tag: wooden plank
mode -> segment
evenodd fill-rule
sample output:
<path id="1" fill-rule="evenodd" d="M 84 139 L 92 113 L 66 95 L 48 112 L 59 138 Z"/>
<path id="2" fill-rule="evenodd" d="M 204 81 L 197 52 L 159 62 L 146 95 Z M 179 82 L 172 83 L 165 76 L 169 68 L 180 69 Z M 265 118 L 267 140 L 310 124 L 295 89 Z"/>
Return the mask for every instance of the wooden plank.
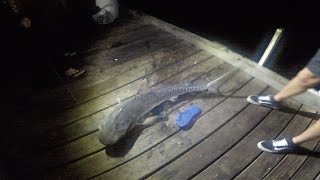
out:
<path id="1" fill-rule="evenodd" d="M 308 157 L 308 154 L 297 155 L 295 154 L 289 154 L 284 157 L 277 165 L 266 177 L 268 179 L 282 179 L 291 177 L 300 167 Z M 295 135 L 297 135 L 301 133 L 310 125 L 311 119 L 312 118 L 302 118 L 302 121 L 301 119 L 291 123 L 290 126 L 285 129 L 285 133 L 287 134 L 286 136 L 294 134 Z M 306 143 L 304 147 L 312 150 L 317 144 L 317 141 L 313 141 Z M 311 112 L 314 113 L 316 112 L 310 109 L 307 109 L 307 112 Z M 286 135 L 281 136 L 284 137 Z"/>
<path id="2" fill-rule="evenodd" d="M 124 20 L 119 20 L 118 22 L 114 22 L 114 23 L 107 26 L 103 26 L 97 27 L 91 31 L 86 34 L 90 34 L 88 35 L 87 35 L 84 40 L 83 38 L 78 40 L 79 41 L 74 43 L 78 43 L 78 47 L 79 46 L 77 51 L 80 55 L 94 52 L 95 50 L 99 49 L 99 44 L 96 43 L 98 42 L 108 38 L 109 37 L 117 37 L 135 30 L 140 29 L 144 26 L 148 25 L 148 24 L 141 21 L 141 19 L 137 18 L 136 19 L 132 18 L 127 18 Z"/>
<path id="3" fill-rule="evenodd" d="M 105 33 L 99 34 L 98 39 L 102 39 L 104 38 L 112 35 L 113 36 L 124 34 L 124 33 L 132 31 L 134 28 L 142 26 L 147 24 L 149 23 L 142 22 L 143 20 L 139 17 L 135 17 L 132 16 L 128 17 L 122 17 L 119 19 L 108 25 L 109 26 L 102 27 L 102 31 Z"/>
<path id="4" fill-rule="evenodd" d="M 235 146 L 216 161 L 194 178 L 197 179 L 231 179 L 235 176 L 240 173 L 242 169 L 248 166 L 261 152 L 256 146 L 259 141 L 263 139 L 274 139 L 278 133 L 282 131 L 294 116 L 291 112 L 272 111 L 270 115 L 266 118 L 252 131 L 242 140 Z M 291 100 L 291 108 L 296 109 L 300 107 L 299 103 Z"/>
<path id="5" fill-rule="evenodd" d="M 133 59 L 143 55 L 157 50 L 165 46 L 169 43 L 177 42 L 178 38 L 176 38 L 170 34 L 159 31 L 154 31 L 156 32 L 151 32 L 147 34 L 142 38 L 140 39 L 119 47 L 108 49 L 104 49 L 92 55 L 80 59 L 86 64 L 82 67 L 87 70 L 89 75 L 102 71 L 111 67 L 117 64 L 125 62 L 131 59 Z M 114 60 L 117 59 L 117 61 Z"/>
<path id="6" fill-rule="evenodd" d="M 167 166 L 163 168 L 149 178 L 147 179 L 187 179 L 191 177 L 219 157 L 225 152 L 231 148 L 239 141 L 268 115 L 271 111 L 270 109 L 258 106 L 251 105 L 242 111 L 234 118 L 228 123 L 222 127 L 216 132 L 210 136 L 204 141 L 176 160 Z M 273 92 L 270 88 L 263 94 L 272 94 Z"/>
<path id="7" fill-rule="evenodd" d="M 293 174 L 301 165 L 308 156 L 303 156 L 291 154 L 286 156 L 282 154 L 278 154 L 262 153 L 256 160 L 241 173 L 235 179 L 261 179 L 265 177 L 272 179 L 285 179 L 291 177 Z M 312 119 L 311 117 L 315 115 L 315 111 L 314 111 L 307 107 L 303 107 L 279 136 L 277 139 L 280 139 L 284 137 L 290 137 L 299 133 L 300 133 L 306 129 L 310 123 Z M 308 115 L 306 117 L 298 114 L 299 113 Z M 312 145 L 314 143 L 308 143 L 308 146 Z"/>
<path id="8" fill-rule="evenodd" d="M 156 36 L 163 35 L 168 35 L 170 34 L 160 30 L 154 26 L 150 25 L 149 25 L 141 27 L 139 30 L 130 32 L 128 34 L 124 34 L 120 36 L 101 40 L 98 42 L 100 47 L 96 50 L 90 53 L 81 56 L 84 61 L 88 63 L 94 63 L 91 57 L 106 51 L 114 51 L 114 49 L 118 49 L 119 48 L 128 46 L 133 43 L 138 42 L 154 35 Z M 110 39 L 114 41 L 107 40 Z"/>
<path id="9" fill-rule="evenodd" d="M 181 41 L 175 38 L 171 35 L 159 32 L 157 33 L 152 32 L 150 35 L 145 34 L 145 37 L 140 39 L 140 40 L 123 47 L 111 49 L 108 52 L 102 51 L 94 56 L 90 56 L 90 63 L 83 68 L 87 70 L 87 76 L 75 82 L 66 83 L 68 88 L 73 92 L 79 89 L 84 88 L 104 80 L 104 76 L 110 69 L 112 73 L 112 67 L 129 61 L 130 60 L 137 58 L 146 54 L 154 52 L 164 47 L 166 47 Z M 70 96 L 63 83 L 60 87 L 54 89 L 37 96 L 33 96 L 31 103 L 33 105 L 41 104 L 45 102 L 49 105 L 52 104 L 62 108 L 58 109 L 60 110 L 77 105 L 77 102 Z M 115 57 L 120 60 L 116 62 L 114 61 Z M 99 80 L 96 78 L 101 78 L 98 82 L 91 80 Z M 146 47 L 148 44 L 148 48 Z"/>
<path id="10" fill-rule="evenodd" d="M 291 179 L 297 180 L 302 179 L 314 179 L 316 176 L 316 179 L 320 179 L 319 178 L 320 167 L 318 166 L 320 161 L 319 160 L 319 156 L 320 146 L 319 141 L 316 147 L 313 152 L 314 153 L 311 153 L 307 159 L 297 172 L 294 175 Z"/>
<path id="11" fill-rule="evenodd" d="M 142 28 L 148 24 L 142 21 L 141 18 L 125 18 L 127 19 L 122 19 L 109 25 L 105 27 L 100 27 L 99 29 L 95 29 L 97 33 L 94 35 L 88 40 L 89 42 L 86 46 L 82 47 L 81 48 L 79 52 L 81 54 L 90 53 L 100 48 L 101 42 L 111 37 L 115 37 L 116 38 L 120 36 Z"/>
<path id="12" fill-rule="evenodd" d="M 44 154 L 39 152 L 35 152 L 38 157 L 34 157 L 39 160 L 32 160 L 41 163 L 46 163 L 42 167 L 49 166 L 53 166 L 58 164 L 65 163 L 78 159 L 86 155 L 101 149 L 103 146 L 97 141 L 95 133 L 68 144 L 65 146 L 57 148 L 49 152 L 49 156 L 47 150 Z M 160 70 L 159 75 L 157 81 L 152 82 L 152 86 L 158 83 L 162 82 L 162 84 L 180 82 L 182 77 L 184 77 L 187 75 L 200 74 L 197 76 L 190 76 L 190 78 L 200 77 L 204 72 L 208 71 L 218 66 L 224 61 L 212 58 L 207 60 L 202 63 L 202 59 L 208 57 L 204 54 L 200 53 L 194 56 L 186 59 L 183 63 L 179 63 L 178 62 L 179 66 L 174 72 L 167 68 Z M 92 124 L 90 128 L 96 131 L 97 125 L 102 119 L 95 119 L 95 124 Z M 105 99 L 111 100 L 113 98 L 114 103 L 112 104 L 117 104 L 116 99 L 113 95 Z M 172 76 L 178 73 L 181 74 L 178 76 Z M 136 89 L 130 89 L 137 91 L 138 87 L 137 85 Z M 188 69 L 187 73 L 182 71 Z M 46 141 L 41 141 L 43 145 Z M 170 78 L 165 82 L 162 81 L 167 79 Z M 195 66 L 195 62 L 200 62 L 198 63 Z M 47 164 L 48 161 L 53 163 Z M 70 151 L 75 151 L 71 154 Z M 46 158 L 46 161 L 42 160 Z M 110 113 L 109 109 L 107 112 Z M 65 153 L 68 152 L 68 155 Z"/>
<path id="13" fill-rule="evenodd" d="M 87 70 L 87 77 L 100 71 L 105 70 L 117 64 L 123 63 L 127 61 L 157 50 L 169 44 L 176 42 L 181 41 L 181 40 L 168 33 L 163 32 L 158 30 L 154 30 L 154 31 L 146 33 L 144 37 L 139 39 L 117 47 L 100 49 L 101 50 L 90 55 L 84 57 L 78 56 L 79 63 L 83 62 L 79 66 Z M 116 62 L 115 59 L 119 59 Z"/>
<path id="14" fill-rule="evenodd" d="M 60 144 L 62 141 L 65 142 L 70 140 L 74 138 L 74 134 L 78 134 L 81 131 L 81 134 L 87 134 L 88 132 L 92 132 L 92 130 L 90 131 L 83 131 L 83 129 L 90 129 L 92 123 L 96 126 L 96 123 L 93 123 L 93 119 L 97 119 L 90 116 L 91 117 L 86 118 L 91 120 L 83 120 L 79 123 L 77 122 L 70 125 L 62 129 L 56 129 L 52 131 L 46 132 L 47 136 L 49 136 L 52 141 L 49 146 L 55 146 L 56 144 Z M 168 53 L 164 53 L 167 55 L 159 56 L 156 61 L 161 62 L 163 62 L 159 68 L 162 66 L 171 62 L 175 59 L 179 61 L 185 58 L 191 54 L 188 53 L 193 53 L 195 49 L 190 50 L 189 48 L 182 48 L 182 49 Z M 109 82 L 108 80 L 109 84 L 105 83 L 108 87 L 103 88 L 103 92 L 109 90 L 109 92 L 120 86 L 119 83 L 115 83 L 119 86 L 112 86 L 110 87 L 110 84 L 116 84 L 111 82 L 121 82 L 118 78 L 123 77 L 123 78 L 122 82 L 127 81 L 130 78 L 140 78 L 144 76 L 139 77 L 138 75 L 140 72 L 137 73 L 133 73 L 133 75 L 123 74 L 117 78 L 112 78 Z M 104 112 L 99 112 L 99 113 L 92 115 L 99 118 L 100 119 L 104 119 L 103 118 L 102 114 L 106 114 Z M 146 65 L 142 67 L 146 68 Z M 145 71 L 141 71 L 142 74 Z M 78 133 L 75 133 L 76 130 Z M 192 63 L 190 60 L 190 64 Z M 81 123 L 86 122 L 83 124 Z M 149 62 L 148 65 L 150 65 Z M 171 67 L 166 67 L 169 68 Z M 87 123 L 90 122 L 89 124 Z"/>
<path id="15" fill-rule="evenodd" d="M 213 62 L 208 60 L 203 63 L 200 63 L 196 66 L 195 66 L 188 70 L 188 74 L 194 73 L 197 72 L 201 72 L 201 74 L 197 76 L 192 76 L 188 79 L 191 80 L 197 78 L 201 75 L 207 71 L 211 70 L 214 68 L 215 68 L 220 65 L 224 61 L 218 61 L 214 63 Z M 100 123 L 101 119 L 105 119 L 103 118 L 96 118 L 93 123 L 91 120 L 89 125 L 87 122 L 82 125 L 81 128 L 91 128 L 91 131 L 87 132 L 85 132 L 86 134 L 95 132 L 97 129 L 98 124 Z M 161 81 L 164 79 L 159 79 L 159 82 L 163 82 L 155 87 L 157 87 L 161 85 L 162 84 L 179 80 L 183 74 L 184 77 L 185 73 L 181 73 L 179 76 L 179 74 L 172 77 L 168 79 L 164 82 Z M 88 140 L 89 141 L 85 140 L 88 137 L 84 137 L 84 138 L 77 142 L 75 142 L 67 146 L 75 146 L 72 144 L 78 144 L 76 147 L 80 147 L 78 145 L 85 144 L 87 143 L 83 143 L 83 140 L 87 141 L 88 142 L 92 142 L 94 141 Z M 111 107 L 102 112 L 106 115 L 108 115 L 115 107 Z M 77 126 L 75 127 L 71 127 L 70 131 L 71 130 L 73 129 L 75 130 L 80 128 Z M 97 142 L 97 146 L 102 147 L 102 146 L 99 142 L 95 141 L 94 142 Z M 79 133 L 83 133 L 83 131 L 78 131 Z M 95 137 L 95 133 L 94 135 L 90 135 L 93 136 L 94 139 Z M 157 84 L 157 82 L 153 82 L 156 84 Z M 71 135 L 72 135 L 70 132 L 68 133 Z M 67 147 L 63 147 L 64 149 Z M 73 153 L 74 155 L 77 153 Z M 68 131 L 63 131 L 66 132 Z M 57 140 L 52 140 L 55 141 Z M 71 149 L 73 148 L 68 148 Z"/>
<path id="16" fill-rule="evenodd" d="M 122 87 L 139 79 L 151 74 L 160 69 L 164 67 L 166 68 L 170 68 L 170 66 L 174 66 L 176 62 L 186 58 L 200 52 L 202 50 L 192 47 L 188 47 L 166 53 L 161 59 L 158 59 L 153 62 L 148 63 L 126 72 L 109 80 L 104 81 L 94 86 L 73 92 L 74 95 L 77 99 L 79 104 L 90 100 L 110 92 L 120 87 Z"/>
<path id="17" fill-rule="evenodd" d="M 120 75 L 126 72 L 155 61 L 161 60 L 165 57 L 174 52 L 183 48 L 187 48 L 191 47 L 191 44 L 183 41 L 176 43 L 167 46 L 157 51 L 149 53 L 145 55 L 129 61 L 125 62 L 121 64 L 117 64 L 109 69 L 96 73 L 68 84 L 67 87 L 74 93 L 82 89 L 85 89 Z M 30 103 L 31 106 L 43 105 L 43 103 L 47 104 L 51 104 L 55 105 L 57 100 L 59 103 L 61 100 L 66 98 L 64 94 L 67 94 L 65 86 L 59 86 L 59 87 L 52 89 L 33 97 Z M 59 104 L 58 108 L 59 106 L 62 109 L 66 108 L 71 107 L 79 103 L 80 102 L 75 102 L 69 96 L 69 103 L 65 103 L 66 100 Z"/>
<path id="18" fill-rule="evenodd" d="M 92 81 L 97 83 L 92 86 L 88 86 L 93 83 L 85 83 L 86 88 L 82 87 L 77 87 L 73 88 L 72 93 L 77 100 L 78 101 L 69 106 L 64 108 L 70 108 L 70 107 L 78 105 L 95 98 L 101 96 L 118 88 L 126 85 L 149 74 L 150 74 L 159 69 L 174 63 L 179 60 L 183 59 L 200 51 L 199 49 L 192 46 L 188 46 L 184 48 L 180 47 L 179 49 L 175 50 L 168 51 L 157 56 L 161 55 L 160 58 L 154 59 L 147 63 L 122 73 L 116 72 L 113 74 L 118 74 L 118 76 L 114 76 L 108 80 L 102 80 L 109 76 L 108 75 L 104 76 L 104 74 L 108 74 L 112 73 L 112 67 L 110 71 L 105 71 L 99 74 L 101 75 L 101 79 L 93 79 L 89 77 L 84 79 L 81 83 L 86 82 Z M 152 68 L 156 63 L 157 67 Z M 149 72 L 145 72 L 146 69 L 149 69 Z M 147 57 L 152 59 L 149 54 Z M 44 100 L 48 101 L 48 97 Z M 57 100 L 55 98 L 53 101 Z M 124 65 L 120 66 L 123 67 Z"/>
<path id="19" fill-rule="evenodd" d="M 73 96 L 72 98 L 71 91 L 68 90 L 64 84 L 61 84 L 56 90 L 56 88 L 44 91 L 44 92 L 33 95 L 31 99 L 25 103 L 28 105 L 24 108 L 29 109 L 36 109 L 40 112 L 46 112 L 46 113 L 51 115 L 63 111 L 65 107 L 73 106 L 76 102 L 76 101 Z"/>
<path id="20" fill-rule="evenodd" d="M 106 152 L 102 151 L 83 159 L 56 170 L 51 174 L 63 174 L 67 175 L 69 172 L 73 172 L 75 176 L 79 175 L 84 178 L 87 178 L 111 169 L 135 157 L 145 151 L 151 148 L 157 144 L 173 134 L 178 131 L 178 129 L 175 124 L 174 120 L 176 116 L 184 107 L 178 107 L 179 108 L 174 107 L 173 111 L 169 111 L 169 120 L 163 123 L 159 123 L 151 127 L 144 130 L 137 140 L 131 140 L 131 141 L 135 142 L 133 147 L 127 147 L 129 152 L 124 152 L 123 156 L 118 156 L 106 155 Z M 223 98 L 217 98 L 213 96 L 214 97 L 205 99 L 208 101 L 211 99 L 210 103 L 199 103 L 203 101 L 202 97 L 201 99 L 196 98 L 192 101 L 182 105 L 189 105 L 193 103 L 203 106 L 203 111 L 209 110 L 214 104 L 218 104 Z M 230 82 L 229 86 L 224 86 L 224 92 L 230 93 L 237 87 L 244 83 L 245 79 L 238 78 L 239 83 L 235 83 L 234 81 Z M 226 68 L 220 68 L 216 71 L 213 71 L 208 74 L 208 78 L 218 77 L 225 72 Z M 203 73 L 203 68 L 207 67 L 209 64 L 200 69 Z M 130 139 L 127 143 L 131 144 Z M 97 139 L 94 140 L 97 142 Z"/>
<path id="21" fill-rule="evenodd" d="M 90 116 L 105 109 L 118 103 L 118 99 L 124 100 L 129 98 L 136 94 L 139 87 L 142 81 L 142 77 L 132 83 L 115 90 L 109 93 L 98 97 L 88 102 L 82 104 L 73 108 L 69 109 L 55 117 L 50 118 L 46 120 L 42 119 L 40 122 L 34 121 L 32 125 L 28 130 L 31 134 L 36 134 L 43 133 L 53 128 L 61 127 L 62 126 L 73 123 L 77 121 Z M 195 65 L 194 63 L 199 63 L 211 56 L 207 53 L 202 51 L 187 58 L 183 61 L 178 61 L 179 65 L 172 67 L 179 67 L 174 71 L 170 68 L 163 68 L 157 73 L 153 75 L 160 76 L 157 78 L 164 80 L 170 77 L 167 75 L 172 75 L 177 74 L 185 69 Z"/>
<path id="22" fill-rule="evenodd" d="M 88 102 L 75 107 L 56 117 L 54 121 L 56 125 L 60 126 L 72 123 L 78 120 L 89 116 L 106 108 L 114 105 L 118 103 L 118 99 L 124 100 L 129 98 L 136 94 L 139 87 L 142 81 L 142 77 L 140 79 L 109 93 L 94 99 Z M 187 58 L 183 61 L 179 63 L 177 70 L 172 72 L 170 68 L 163 68 L 156 74 L 158 79 L 167 79 L 171 75 L 177 74 L 190 67 L 194 66 L 194 62 L 199 62 L 210 57 L 208 53 L 202 51 L 198 53 L 191 56 Z"/>
<path id="23" fill-rule="evenodd" d="M 38 138 L 39 133 L 47 131 L 50 127 L 61 126 L 58 124 L 52 123 L 52 119 L 57 118 L 48 115 L 47 111 L 40 111 L 44 113 L 39 113 L 38 109 L 24 109 L 25 112 L 22 117 L 19 113 L 14 119 L 17 119 L 13 122 L 17 122 L 21 121 L 22 127 L 20 124 L 21 129 L 18 130 L 19 132 L 26 131 L 29 136 L 35 133 Z M 172 66 L 175 61 L 180 61 L 186 56 L 195 51 L 199 51 L 196 49 L 189 49 L 192 48 L 187 46 L 188 52 L 186 52 L 182 49 L 175 51 L 177 53 L 171 52 L 165 54 L 169 55 L 170 53 L 175 54 L 167 59 L 165 55 L 159 59 L 155 59 L 160 63 L 159 67 L 162 67 L 162 65 L 169 65 L 170 62 Z M 112 91 L 119 87 L 124 86 L 129 83 L 124 83 L 127 81 L 134 81 L 136 77 L 136 79 L 142 78 L 145 74 L 138 73 L 132 75 L 124 74 L 110 79 L 111 84 L 114 84 L 114 82 L 118 82 L 118 86 L 112 86 L 108 88 L 107 87 L 103 90 L 108 91 L 106 90 Z M 200 62 L 207 57 L 206 53 L 201 53 L 197 56 L 196 54 L 195 58 L 199 58 L 199 60 L 192 60 L 192 58 L 187 59 L 189 65 L 193 65 L 194 62 Z M 32 124 L 28 123 L 28 121 L 24 121 L 26 118 L 34 120 Z M 148 68 L 153 63 L 149 63 L 141 68 Z M 130 87 L 135 87 L 136 90 L 140 84 L 135 82 L 135 85 Z M 113 92 L 113 94 L 121 95 L 120 91 Z M 180 67 L 182 68 L 184 67 L 186 68 L 188 67 L 188 63 Z M 16 123 L 12 123 L 12 127 L 15 127 L 17 130 Z M 131 88 L 127 86 L 127 90 L 122 90 L 122 92 L 126 91 Z M 102 106 L 100 110 L 97 110 L 98 112 L 106 107 Z M 62 123 L 66 119 L 61 118 Z M 183 54 L 179 53 L 183 50 Z M 39 139 L 37 138 L 30 138 L 33 139 Z M 159 57 L 158 55 L 153 57 Z M 125 78 L 129 76 L 131 78 Z M 127 96 L 122 98 L 128 98 Z M 52 107 L 50 110 L 53 111 Z M 145 71 L 140 71 L 143 73 Z M 13 117 L 11 120 L 13 121 Z M 64 112 L 67 113 L 68 111 Z M 170 68 L 167 69 L 170 70 Z M 20 118 L 23 117 L 23 119 Z M 156 70 L 158 69 L 153 69 Z M 104 101 L 106 100 L 101 100 Z"/>
<path id="24" fill-rule="evenodd" d="M 138 179 L 143 178 L 154 171 L 155 171 L 181 155 L 201 142 L 209 135 L 217 130 L 240 112 L 247 105 L 246 101 L 242 101 L 242 99 L 236 98 L 238 96 L 242 96 L 251 91 L 252 89 L 255 94 L 261 91 L 266 87 L 257 86 L 256 81 L 252 81 L 236 93 L 220 104 L 210 111 L 200 117 L 191 129 L 187 131 L 180 131 L 140 156 L 125 164 L 117 168 L 105 173 L 95 179 L 116 179 L 120 178 L 125 179 Z M 234 78 L 240 78 L 250 77 L 245 74 L 238 75 Z M 229 81 L 240 82 L 235 79 Z M 205 102 L 205 104 L 210 104 L 210 99 L 209 102 Z M 205 101 L 207 100 L 203 99 L 201 100 Z M 233 96 L 236 96 L 234 99 Z"/>
<path id="25" fill-rule="evenodd" d="M 90 147 L 100 147 L 95 149 L 99 149 L 103 148 L 103 145 L 96 140 L 92 140 L 96 138 L 96 132 L 95 134 L 89 135 L 78 140 L 74 142 L 72 142 L 63 147 L 55 149 L 57 150 L 54 150 L 60 153 L 51 153 L 54 154 L 64 154 L 61 152 L 65 152 L 61 149 L 73 149 L 77 152 L 70 153 L 74 155 L 72 155 L 65 159 L 63 160 L 74 157 L 73 159 L 79 159 L 77 158 L 84 156 L 85 154 L 89 154 L 93 151 L 88 150 L 90 149 L 85 149 L 85 151 L 78 151 L 77 149 L 82 146 L 89 146 L 90 144 Z M 230 67 L 230 65 L 224 64 L 220 66 L 219 66 L 218 70 L 221 72 L 220 68 L 221 69 L 224 69 Z M 93 130 L 94 127 L 94 129 L 93 133 L 95 131 L 98 125 L 97 122 L 93 124 L 96 126 L 94 126 L 90 125 Z M 193 72 L 198 69 L 199 70 L 198 68 L 194 68 L 189 70 L 189 72 Z M 209 63 L 205 64 L 207 65 L 211 68 L 213 68 L 216 66 L 211 65 L 211 67 Z M 197 76 L 195 76 L 191 78 L 200 78 Z M 178 79 L 176 78 L 171 78 L 171 80 Z M 110 108 L 112 110 L 117 107 L 114 107 Z M 203 69 L 200 64 L 199 68 L 200 66 L 202 71 Z M 210 62 L 211 64 L 213 63 L 211 62 Z M 162 85 L 164 83 L 163 81 Z M 156 85 L 159 86 L 161 85 Z"/>
<path id="26" fill-rule="evenodd" d="M 94 49 L 90 48 L 91 54 L 93 52 L 105 49 L 110 48 L 121 46 L 140 39 L 143 38 L 144 38 L 144 34 L 147 35 L 149 31 L 150 32 L 158 30 L 160 30 L 154 26 L 150 25 L 143 25 L 145 26 L 140 26 L 140 27 L 130 31 L 122 34 L 118 34 L 117 36 L 111 36 L 109 35 L 102 39 L 103 38 L 101 38 L 94 43 L 93 46 L 96 48 Z"/>
<path id="27" fill-rule="evenodd" d="M 158 59 L 162 59 L 165 56 L 167 56 L 167 54 L 180 49 L 189 47 L 193 46 L 191 44 L 184 41 L 176 41 L 178 42 L 173 42 L 173 44 L 165 44 L 165 46 L 160 49 L 153 52 L 150 52 L 145 55 L 136 58 L 121 64 L 116 64 L 110 68 L 109 68 L 105 70 L 94 74 L 83 79 L 79 79 L 78 81 L 74 81 L 73 83 L 69 83 L 68 86 L 71 90 L 73 92 L 74 92 L 81 89 L 90 87 L 116 76 L 120 75 L 125 72 L 128 71 L 132 70 L 147 63 L 157 61 Z"/>
<path id="28" fill-rule="evenodd" d="M 32 102 L 23 102 L 24 105 L 23 110 L 14 112 L 16 113 L 10 116 L 10 123 L 15 123 L 11 126 L 16 127 L 19 123 L 19 127 L 24 126 L 23 123 L 24 122 L 29 122 L 29 120 L 39 119 L 43 119 L 53 114 L 60 112 L 66 106 L 74 105 L 74 100 L 67 91 L 62 85 L 58 91 L 48 91 L 41 95 L 41 98 L 36 97 L 32 97 Z M 135 18 L 131 18 L 125 21 L 121 20 L 116 23 L 112 23 L 119 25 L 117 31 L 110 33 L 110 30 L 107 34 L 115 37 L 120 35 L 124 35 L 128 32 L 135 29 L 131 29 L 132 27 L 136 29 L 138 28 L 140 29 L 142 25 L 146 26 L 146 24 L 140 19 Z M 109 24 L 107 29 L 115 30 L 115 28 L 111 29 Z M 125 25 L 129 24 L 130 20 L 131 25 L 127 26 Z M 43 112 L 42 117 L 39 112 Z M 20 122 L 20 118 L 23 121 L 23 122 Z M 5 128 L 10 130 L 10 127 Z M 36 113 L 30 113 L 34 111 Z M 115 40 L 115 38 L 111 38 Z"/>

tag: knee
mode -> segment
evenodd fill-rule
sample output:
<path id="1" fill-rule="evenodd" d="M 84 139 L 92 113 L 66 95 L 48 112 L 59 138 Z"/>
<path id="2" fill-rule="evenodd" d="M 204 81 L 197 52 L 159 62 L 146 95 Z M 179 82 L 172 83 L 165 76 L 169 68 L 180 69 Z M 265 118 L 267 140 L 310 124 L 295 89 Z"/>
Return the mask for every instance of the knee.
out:
<path id="1" fill-rule="evenodd" d="M 318 84 L 319 82 L 320 84 L 320 78 L 318 77 L 309 70 L 310 69 L 305 68 L 299 72 L 295 78 L 299 81 L 299 84 L 305 87 L 310 88 Z"/>

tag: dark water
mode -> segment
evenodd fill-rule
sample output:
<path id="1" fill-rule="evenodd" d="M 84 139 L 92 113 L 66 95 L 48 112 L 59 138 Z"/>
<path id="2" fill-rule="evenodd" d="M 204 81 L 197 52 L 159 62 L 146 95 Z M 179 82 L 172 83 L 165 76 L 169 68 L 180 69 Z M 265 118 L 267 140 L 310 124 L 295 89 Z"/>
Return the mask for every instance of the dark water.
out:
<path id="1" fill-rule="evenodd" d="M 238 53 L 257 62 L 259 60 L 277 28 L 285 28 L 284 32 L 276 47 L 265 65 L 272 70 L 288 78 L 292 78 L 298 71 L 304 67 L 316 51 L 318 47 L 319 38 L 317 24 L 319 16 L 316 4 L 310 1 L 306 2 L 302 2 L 266 1 L 257 1 L 253 2 L 249 1 L 216 1 L 200 0 L 196 1 L 184 0 L 175 0 L 149 1 L 140 0 L 136 1 L 119 1 L 130 8 L 137 9 L 171 23 L 210 40 L 219 42 L 227 46 Z"/>

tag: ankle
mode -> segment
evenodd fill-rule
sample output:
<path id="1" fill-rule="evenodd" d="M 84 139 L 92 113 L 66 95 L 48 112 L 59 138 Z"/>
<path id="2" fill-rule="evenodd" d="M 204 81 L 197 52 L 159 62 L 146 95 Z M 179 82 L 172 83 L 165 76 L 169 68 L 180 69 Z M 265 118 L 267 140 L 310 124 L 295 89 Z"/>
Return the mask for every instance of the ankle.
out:
<path id="1" fill-rule="evenodd" d="M 275 96 L 272 96 L 272 99 L 278 102 L 282 101 L 280 100 L 282 99 L 277 96 L 278 95 L 273 95 Z"/>
<path id="2" fill-rule="evenodd" d="M 290 138 L 291 142 L 296 145 L 299 145 L 300 144 L 296 137 L 292 137 L 294 138 Z"/>

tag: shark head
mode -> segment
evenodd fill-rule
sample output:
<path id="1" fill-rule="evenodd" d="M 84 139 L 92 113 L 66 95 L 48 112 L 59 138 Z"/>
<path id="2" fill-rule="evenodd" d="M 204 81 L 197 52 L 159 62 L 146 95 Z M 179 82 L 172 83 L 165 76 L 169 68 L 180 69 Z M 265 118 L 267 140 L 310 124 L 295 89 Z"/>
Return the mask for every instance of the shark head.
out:
<path id="1" fill-rule="evenodd" d="M 120 138 L 123 134 L 118 131 L 117 130 L 116 126 L 117 126 L 116 122 L 119 115 L 122 110 L 122 106 L 120 106 L 117 108 L 104 119 L 102 121 L 99 127 L 98 136 L 99 141 L 103 144 L 106 145 L 108 145 L 116 143 Z"/>

